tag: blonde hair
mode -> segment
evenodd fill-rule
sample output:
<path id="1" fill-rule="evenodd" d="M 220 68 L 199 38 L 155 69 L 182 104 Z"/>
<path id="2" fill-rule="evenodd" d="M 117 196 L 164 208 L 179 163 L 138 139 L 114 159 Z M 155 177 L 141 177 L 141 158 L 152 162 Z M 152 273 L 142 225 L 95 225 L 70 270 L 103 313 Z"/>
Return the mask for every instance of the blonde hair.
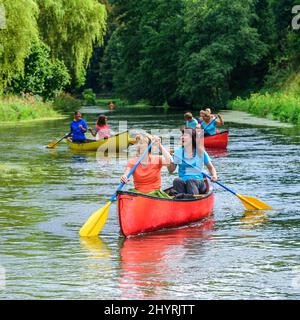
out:
<path id="1" fill-rule="evenodd" d="M 211 112 L 207 111 L 207 108 L 204 113 L 204 116 L 206 116 L 210 118 L 210 113 Z"/>
<path id="2" fill-rule="evenodd" d="M 139 133 L 141 134 L 137 134 L 135 138 L 137 143 L 138 142 L 141 141 L 143 143 L 149 144 L 148 145 L 149 147 L 150 143 L 153 143 L 154 139 L 155 138 L 151 135 L 146 133 Z M 149 153 L 151 153 L 151 149 L 153 148 L 150 148 L 149 151 Z"/>

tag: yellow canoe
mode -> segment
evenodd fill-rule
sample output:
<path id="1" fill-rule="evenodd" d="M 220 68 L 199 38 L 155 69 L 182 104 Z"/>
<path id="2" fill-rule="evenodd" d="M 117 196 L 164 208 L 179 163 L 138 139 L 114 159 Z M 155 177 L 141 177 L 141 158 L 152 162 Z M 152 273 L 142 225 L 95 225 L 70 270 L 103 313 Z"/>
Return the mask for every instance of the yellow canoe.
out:
<path id="1" fill-rule="evenodd" d="M 97 151 L 99 147 L 103 146 L 102 147 L 108 150 L 118 152 L 121 150 L 126 149 L 130 144 L 134 144 L 135 143 L 135 139 L 129 137 L 129 133 L 126 131 L 127 132 L 120 133 L 107 139 L 99 140 L 100 141 L 92 140 L 87 140 L 87 142 L 83 143 L 76 143 L 69 141 L 71 140 L 66 139 L 66 141 L 68 145 L 72 150 L 81 151 Z"/>

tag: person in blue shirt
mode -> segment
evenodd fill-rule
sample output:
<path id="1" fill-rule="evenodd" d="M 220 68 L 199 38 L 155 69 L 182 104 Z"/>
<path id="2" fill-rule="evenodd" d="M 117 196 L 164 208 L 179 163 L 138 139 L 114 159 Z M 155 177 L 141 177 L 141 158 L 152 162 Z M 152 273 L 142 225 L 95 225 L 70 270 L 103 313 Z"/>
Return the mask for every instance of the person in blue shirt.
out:
<path id="1" fill-rule="evenodd" d="M 85 120 L 82 119 L 82 116 L 80 112 L 78 111 L 77 110 L 74 114 L 74 118 L 71 122 L 70 126 L 70 130 L 72 137 L 72 142 L 82 143 L 86 142 L 86 140 L 85 133 L 86 133 L 88 128 Z"/>
<path id="2" fill-rule="evenodd" d="M 192 113 L 188 112 L 184 114 L 184 118 L 186 122 L 186 127 L 194 129 L 198 127 L 199 127 L 198 121 L 193 117 Z"/>
<path id="3" fill-rule="evenodd" d="M 176 178 L 173 182 L 173 187 L 171 191 L 171 195 L 175 195 L 176 198 L 187 198 L 191 195 L 202 194 L 206 193 L 206 185 L 201 172 L 205 164 L 210 173 L 213 181 L 217 181 L 217 173 L 208 154 L 204 149 L 203 144 L 203 134 L 202 130 L 198 129 L 183 128 L 181 138 L 182 146 L 173 153 L 173 162 L 168 167 L 169 172 L 172 173 L 175 171 L 177 166 L 179 166 L 179 178 Z M 188 165 L 188 163 L 200 169 L 198 170 Z"/>
<path id="4" fill-rule="evenodd" d="M 206 109 L 206 110 L 203 115 L 203 119 L 200 123 L 201 127 L 204 131 L 204 135 L 207 136 L 216 135 L 214 134 L 218 133 L 216 126 L 223 126 L 224 124 L 222 117 L 218 114 L 215 118 L 213 115 L 211 115 L 210 109 Z"/>

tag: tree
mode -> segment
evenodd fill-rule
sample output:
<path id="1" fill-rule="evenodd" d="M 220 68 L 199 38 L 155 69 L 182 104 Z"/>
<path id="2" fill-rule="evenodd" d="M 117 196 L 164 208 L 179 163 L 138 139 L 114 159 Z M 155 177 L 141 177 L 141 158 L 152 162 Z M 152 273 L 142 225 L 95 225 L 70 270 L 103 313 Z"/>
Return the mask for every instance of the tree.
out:
<path id="1" fill-rule="evenodd" d="M 254 5 L 254 1 L 250 0 L 246 0 L 242 2 L 239 0 L 221 0 L 217 1 L 209 0 L 195 0 L 187 3 L 185 18 L 186 24 L 185 28 L 187 40 L 181 53 L 181 57 L 179 75 L 180 86 L 178 92 L 181 97 L 191 105 L 205 105 L 210 104 L 222 106 L 231 95 L 229 88 L 232 75 L 236 68 L 246 66 L 255 65 L 267 52 L 267 48 L 266 44 L 262 42 L 256 28 L 253 27 L 253 19 L 257 18 L 255 14 Z"/>
<path id="2" fill-rule="evenodd" d="M 30 54 L 25 60 L 25 65 L 24 74 L 16 77 L 12 84 L 13 89 L 15 93 L 21 93 L 21 92 L 37 94 L 41 96 L 47 100 L 53 98 L 65 88 L 65 86 L 69 84 L 70 78 L 68 71 L 63 62 L 57 59 L 50 59 L 50 48 L 40 41 L 36 41 L 32 46 Z"/>
<path id="3" fill-rule="evenodd" d="M 182 14 L 183 6 L 182 0 L 172 0 L 167 2 L 164 0 L 130 0 L 125 2 L 120 0 L 113 1 L 115 17 L 118 25 L 111 39 L 105 54 L 104 60 L 108 66 L 112 66 L 113 83 L 116 93 L 130 100 L 135 101 L 142 99 L 146 99 L 153 104 L 160 104 L 171 98 L 176 90 L 177 80 L 177 65 L 181 34 L 183 26 Z M 108 57 L 117 47 L 118 53 L 113 54 L 112 59 Z"/>
<path id="4" fill-rule="evenodd" d="M 37 0 L 40 11 L 38 22 L 42 39 L 51 49 L 51 53 L 52 57 L 57 58 L 65 63 L 72 77 L 72 86 L 79 86 L 84 83 L 86 70 L 92 54 L 94 44 L 102 45 L 104 36 L 106 31 L 106 21 L 107 15 L 105 5 L 96 0 Z"/>
<path id="5" fill-rule="evenodd" d="M 6 26 L 2 29 L 0 29 L 0 95 L 5 88 L 9 85 L 13 77 L 17 74 L 22 74 L 24 67 L 24 61 L 30 52 L 31 44 L 38 39 L 38 29 L 36 21 L 38 13 L 38 8 L 34 0 L 0 0 L 0 5 L 4 6 L 6 17 Z"/>

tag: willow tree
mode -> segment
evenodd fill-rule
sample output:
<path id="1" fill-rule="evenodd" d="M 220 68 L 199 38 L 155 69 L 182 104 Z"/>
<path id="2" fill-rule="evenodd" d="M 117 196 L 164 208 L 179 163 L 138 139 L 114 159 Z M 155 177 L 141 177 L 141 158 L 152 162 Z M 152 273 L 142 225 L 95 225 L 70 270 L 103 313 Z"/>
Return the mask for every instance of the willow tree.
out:
<path id="1" fill-rule="evenodd" d="M 0 94 L 5 89 L 15 75 L 23 73 L 25 59 L 28 55 L 31 48 L 32 42 L 38 38 L 38 29 L 36 19 L 38 12 L 38 8 L 34 0 L 0 0 L 0 6 L 2 10 L 2 14 L 5 19 L 5 24 L 2 25 L 0 29 Z"/>
<path id="2" fill-rule="evenodd" d="M 63 61 L 69 70 L 72 77 L 73 84 L 79 85 L 83 84 L 87 67 L 93 51 L 93 44 L 102 45 L 106 29 L 106 23 L 107 15 L 106 8 L 102 1 L 92 0 L 37 0 L 40 10 L 38 22 L 42 39 L 51 49 L 52 56 Z"/>

